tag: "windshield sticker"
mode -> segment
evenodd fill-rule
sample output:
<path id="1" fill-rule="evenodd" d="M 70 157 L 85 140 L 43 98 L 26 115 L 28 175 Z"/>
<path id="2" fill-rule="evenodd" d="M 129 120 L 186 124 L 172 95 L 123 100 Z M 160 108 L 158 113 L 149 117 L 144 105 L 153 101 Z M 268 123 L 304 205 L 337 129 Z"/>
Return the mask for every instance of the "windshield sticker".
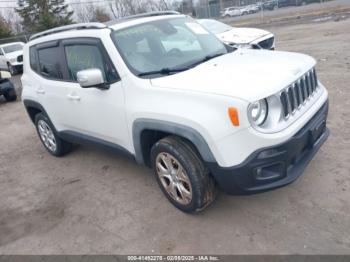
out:
<path id="1" fill-rule="evenodd" d="M 190 29 L 196 34 L 209 34 L 209 32 L 205 30 L 202 26 L 196 23 L 186 23 L 186 26 Z"/>

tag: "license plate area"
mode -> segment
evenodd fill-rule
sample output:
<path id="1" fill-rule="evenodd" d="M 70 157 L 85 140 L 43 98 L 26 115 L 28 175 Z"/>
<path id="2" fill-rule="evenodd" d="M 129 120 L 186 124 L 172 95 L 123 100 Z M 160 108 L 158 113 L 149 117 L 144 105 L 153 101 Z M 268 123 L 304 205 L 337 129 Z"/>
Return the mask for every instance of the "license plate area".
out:
<path id="1" fill-rule="evenodd" d="M 316 126 L 309 131 L 309 146 L 312 147 L 316 144 L 319 139 L 324 132 L 326 128 L 326 119 L 322 119 L 322 121 L 318 122 Z"/>

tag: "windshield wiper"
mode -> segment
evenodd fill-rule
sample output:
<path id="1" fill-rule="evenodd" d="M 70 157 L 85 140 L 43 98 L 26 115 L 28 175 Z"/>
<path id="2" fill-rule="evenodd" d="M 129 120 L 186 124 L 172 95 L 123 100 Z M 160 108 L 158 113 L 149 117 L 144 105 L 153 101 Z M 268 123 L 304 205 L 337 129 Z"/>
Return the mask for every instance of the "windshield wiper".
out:
<path id="1" fill-rule="evenodd" d="M 189 66 L 188 68 L 192 68 L 198 65 L 208 61 L 214 58 L 227 54 L 228 53 L 215 53 L 217 54 L 209 55 L 205 56 L 204 58 L 199 60 L 200 61 L 197 61 Z"/>
<path id="2" fill-rule="evenodd" d="M 175 73 L 184 71 L 188 69 L 187 67 L 185 68 L 172 68 L 174 69 L 168 68 L 163 68 L 159 70 L 156 70 L 147 72 L 139 73 L 138 76 L 143 76 L 159 74 L 162 75 L 170 75 L 171 73 Z"/>
<path id="3" fill-rule="evenodd" d="M 218 54 L 208 55 L 203 58 L 198 61 L 197 61 L 189 66 L 188 66 L 181 68 L 163 68 L 159 70 L 150 71 L 146 72 L 139 73 L 137 76 L 142 77 L 140 76 L 157 75 L 155 74 L 164 75 L 169 75 L 173 73 L 177 73 L 180 72 L 185 71 L 194 67 L 200 64 L 210 60 L 216 57 L 226 54 L 227 53 L 216 53 Z"/>

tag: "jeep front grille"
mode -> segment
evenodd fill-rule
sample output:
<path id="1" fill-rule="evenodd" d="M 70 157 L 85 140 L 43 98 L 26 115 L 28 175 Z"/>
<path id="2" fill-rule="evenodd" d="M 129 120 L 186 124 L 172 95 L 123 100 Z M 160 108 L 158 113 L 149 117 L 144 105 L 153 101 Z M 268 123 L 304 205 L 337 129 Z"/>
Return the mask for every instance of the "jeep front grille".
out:
<path id="1" fill-rule="evenodd" d="M 289 116 L 293 114 L 307 102 L 313 94 L 318 87 L 318 82 L 316 72 L 317 71 L 313 68 L 298 80 L 289 86 L 280 93 L 280 101 L 281 101 L 284 118 L 288 118 Z"/>

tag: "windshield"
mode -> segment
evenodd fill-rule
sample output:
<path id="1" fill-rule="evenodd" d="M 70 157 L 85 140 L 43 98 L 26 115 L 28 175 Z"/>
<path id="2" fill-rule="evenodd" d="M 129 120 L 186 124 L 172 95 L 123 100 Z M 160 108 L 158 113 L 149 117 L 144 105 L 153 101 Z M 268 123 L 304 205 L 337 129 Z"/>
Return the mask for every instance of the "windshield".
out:
<path id="1" fill-rule="evenodd" d="M 198 20 L 199 23 L 204 27 L 211 32 L 215 34 L 219 34 L 230 30 L 232 29 L 232 27 L 228 25 L 218 21 L 205 19 L 201 19 L 203 20 Z"/>
<path id="2" fill-rule="evenodd" d="M 190 18 L 181 17 L 154 21 L 112 32 L 112 38 L 117 48 L 131 71 L 136 75 L 149 78 L 172 73 L 177 73 L 188 69 L 202 62 L 204 62 L 214 57 L 228 52 L 225 46 L 213 35 L 206 30 L 200 25 Z"/>
<path id="3" fill-rule="evenodd" d="M 12 45 L 4 46 L 3 49 L 5 53 L 9 53 L 22 50 L 23 48 L 24 47 L 20 44 L 14 44 Z"/>

